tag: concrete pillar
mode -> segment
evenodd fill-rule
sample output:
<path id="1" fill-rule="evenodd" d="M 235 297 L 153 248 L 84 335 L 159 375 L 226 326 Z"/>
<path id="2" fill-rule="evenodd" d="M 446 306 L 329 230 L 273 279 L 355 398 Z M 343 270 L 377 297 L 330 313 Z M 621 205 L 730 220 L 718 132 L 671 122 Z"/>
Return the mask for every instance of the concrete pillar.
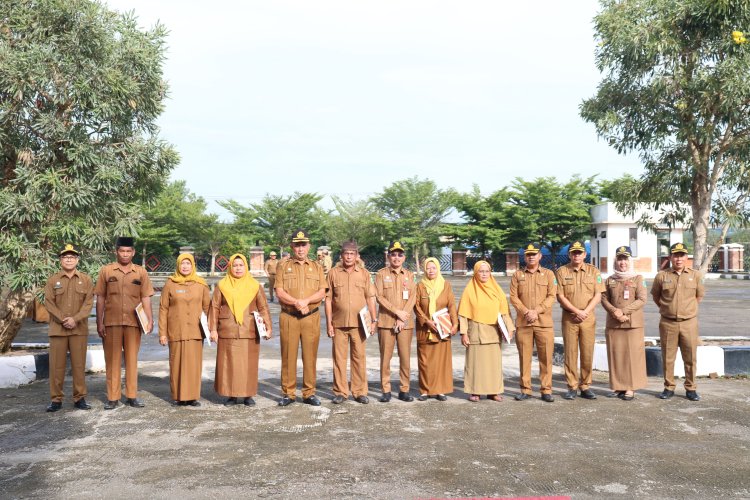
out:
<path id="1" fill-rule="evenodd" d="M 508 276 L 515 272 L 519 269 L 520 257 L 518 251 L 505 251 L 506 265 L 506 275 Z"/>
<path id="2" fill-rule="evenodd" d="M 720 272 L 744 272 L 744 246 L 740 244 L 725 244 L 720 246 L 719 251 L 719 258 L 720 262 L 719 269 Z"/>
<path id="3" fill-rule="evenodd" d="M 467 272 L 467 255 L 468 251 L 466 250 L 452 249 L 452 272 L 454 276 L 466 276 Z"/>
<path id="4" fill-rule="evenodd" d="M 249 264 L 250 268 L 250 272 L 252 276 L 262 276 L 265 274 L 264 269 L 264 252 L 262 247 L 258 246 L 250 247 L 250 260 Z"/>

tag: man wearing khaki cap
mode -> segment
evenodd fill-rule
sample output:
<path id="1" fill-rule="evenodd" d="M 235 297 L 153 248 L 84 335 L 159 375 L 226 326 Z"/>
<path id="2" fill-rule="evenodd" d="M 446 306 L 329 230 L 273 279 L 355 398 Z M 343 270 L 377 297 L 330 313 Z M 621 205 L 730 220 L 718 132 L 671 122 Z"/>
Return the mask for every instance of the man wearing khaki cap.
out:
<path id="1" fill-rule="evenodd" d="M 55 412 L 62 408 L 63 390 L 67 354 L 70 353 L 74 406 L 78 409 L 87 410 L 92 407 L 84 400 L 87 393 L 85 378 L 85 370 L 88 335 L 88 318 L 93 305 L 93 283 L 90 276 L 77 270 L 80 255 L 73 245 L 68 244 L 59 252 L 61 270 L 50 277 L 46 284 L 44 294 L 44 304 L 49 314 L 49 359 L 50 375 L 49 380 L 51 402 L 47 408 L 47 412 Z"/>
<path id="2" fill-rule="evenodd" d="M 274 300 L 274 292 L 275 282 L 277 270 L 277 266 L 279 262 L 277 259 L 277 254 L 275 251 L 271 251 L 269 255 L 269 260 L 265 264 L 264 268 L 268 279 L 268 285 L 270 301 L 273 302 Z"/>
<path id="3" fill-rule="evenodd" d="M 674 377 L 674 366 L 678 346 L 684 363 L 686 398 L 692 401 L 699 401 L 700 397 L 696 390 L 695 376 L 697 363 L 697 346 L 699 342 L 698 327 L 698 306 L 705 293 L 702 274 L 687 266 L 687 249 L 683 243 L 675 243 L 670 248 L 670 256 L 671 268 L 659 272 L 655 278 L 651 291 L 653 299 L 658 307 L 661 316 L 659 326 L 664 378 L 664 391 L 658 396 L 662 399 L 671 399 L 674 395 L 675 384 Z"/>

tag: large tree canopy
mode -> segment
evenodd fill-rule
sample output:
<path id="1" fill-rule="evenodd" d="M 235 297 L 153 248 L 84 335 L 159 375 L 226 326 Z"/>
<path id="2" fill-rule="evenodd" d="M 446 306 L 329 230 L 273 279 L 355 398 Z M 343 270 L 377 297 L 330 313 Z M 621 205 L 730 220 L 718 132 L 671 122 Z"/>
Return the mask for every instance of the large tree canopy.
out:
<path id="1" fill-rule="evenodd" d="M 724 232 L 734 222 L 747 220 L 750 155 L 750 48 L 745 33 L 750 30 L 750 0 L 602 0 L 602 12 L 594 20 L 597 41 L 597 67 L 605 75 L 594 98 L 583 101 L 581 116 L 596 125 L 597 133 L 620 152 L 638 151 L 644 163 L 644 173 L 631 191 L 620 197 L 620 205 L 632 213 L 637 202 L 649 203 L 655 207 L 689 205 L 694 234 L 694 262 L 705 272 L 716 249 L 707 244 L 711 224 L 721 225 Z"/>
<path id="2" fill-rule="evenodd" d="M 3 300 L 0 306 L 0 351 L 7 350 L 20 325 L 27 304 L 56 265 L 56 251 L 66 241 L 82 247 L 88 256 L 111 245 L 116 233 L 133 234 L 140 218 L 139 203 L 155 196 L 178 159 L 176 152 L 159 138 L 155 122 L 161 111 L 167 88 L 162 76 L 165 30 L 161 25 L 147 31 L 140 31 L 133 16 L 117 14 L 90 0 L 23 0 L 0 2 L 0 229 L 0 286 Z"/>

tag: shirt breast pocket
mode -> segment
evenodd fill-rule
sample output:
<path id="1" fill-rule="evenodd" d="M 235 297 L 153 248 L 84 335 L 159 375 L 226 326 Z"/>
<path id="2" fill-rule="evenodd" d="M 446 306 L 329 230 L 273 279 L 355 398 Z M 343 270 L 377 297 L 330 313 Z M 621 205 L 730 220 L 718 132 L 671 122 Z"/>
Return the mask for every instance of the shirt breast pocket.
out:
<path id="1" fill-rule="evenodd" d="M 120 290 L 120 284 L 118 280 L 116 279 L 111 279 L 107 281 L 107 294 L 110 295 L 118 295 L 121 293 Z"/>
<path id="2" fill-rule="evenodd" d="M 283 278 L 283 283 L 284 289 L 288 291 L 291 290 L 296 290 L 298 286 L 297 285 L 297 277 L 293 274 L 285 274 Z"/>
<path id="3" fill-rule="evenodd" d="M 394 285 L 393 281 L 383 281 L 383 288 L 386 289 L 391 289 L 395 286 Z"/>
<path id="4" fill-rule="evenodd" d="M 228 305 L 225 304 L 220 307 L 219 314 L 219 319 L 224 319 L 229 318 L 233 315 L 232 314 L 231 310 Z"/>
<path id="5" fill-rule="evenodd" d="M 309 290 L 317 291 L 320 287 L 320 280 L 318 275 L 312 275 L 308 274 L 305 278 L 305 287 Z"/>
<path id="6" fill-rule="evenodd" d="M 582 280 L 582 289 L 587 292 L 589 293 L 593 293 L 595 288 L 595 279 L 592 277 L 584 277 Z"/>

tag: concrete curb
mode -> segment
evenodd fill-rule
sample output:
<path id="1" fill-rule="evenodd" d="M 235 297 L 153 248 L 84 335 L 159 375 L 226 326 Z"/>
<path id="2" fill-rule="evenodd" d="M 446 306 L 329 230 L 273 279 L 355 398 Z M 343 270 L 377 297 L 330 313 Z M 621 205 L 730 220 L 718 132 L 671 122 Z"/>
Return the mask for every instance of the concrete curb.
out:
<path id="1" fill-rule="evenodd" d="M 35 381 L 49 379 L 49 355 L 46 351 L 33 354 L 0 357 L 0 388 L 15 388 Z M 93 373 L 105 371 L 104 353 L 101 344 L 88 345 L 86 360 L 86 373 Z M 44 344 L 13 344 L 14 347 L 33 347 L 38 348 L 48 346 Z"/>
<path id="2" fill-rule="evenodd" d="M 746 280 L 750 280 L 750 274 L 720 274 L 720 278 L 723 279 L 731 279 Z"/>

